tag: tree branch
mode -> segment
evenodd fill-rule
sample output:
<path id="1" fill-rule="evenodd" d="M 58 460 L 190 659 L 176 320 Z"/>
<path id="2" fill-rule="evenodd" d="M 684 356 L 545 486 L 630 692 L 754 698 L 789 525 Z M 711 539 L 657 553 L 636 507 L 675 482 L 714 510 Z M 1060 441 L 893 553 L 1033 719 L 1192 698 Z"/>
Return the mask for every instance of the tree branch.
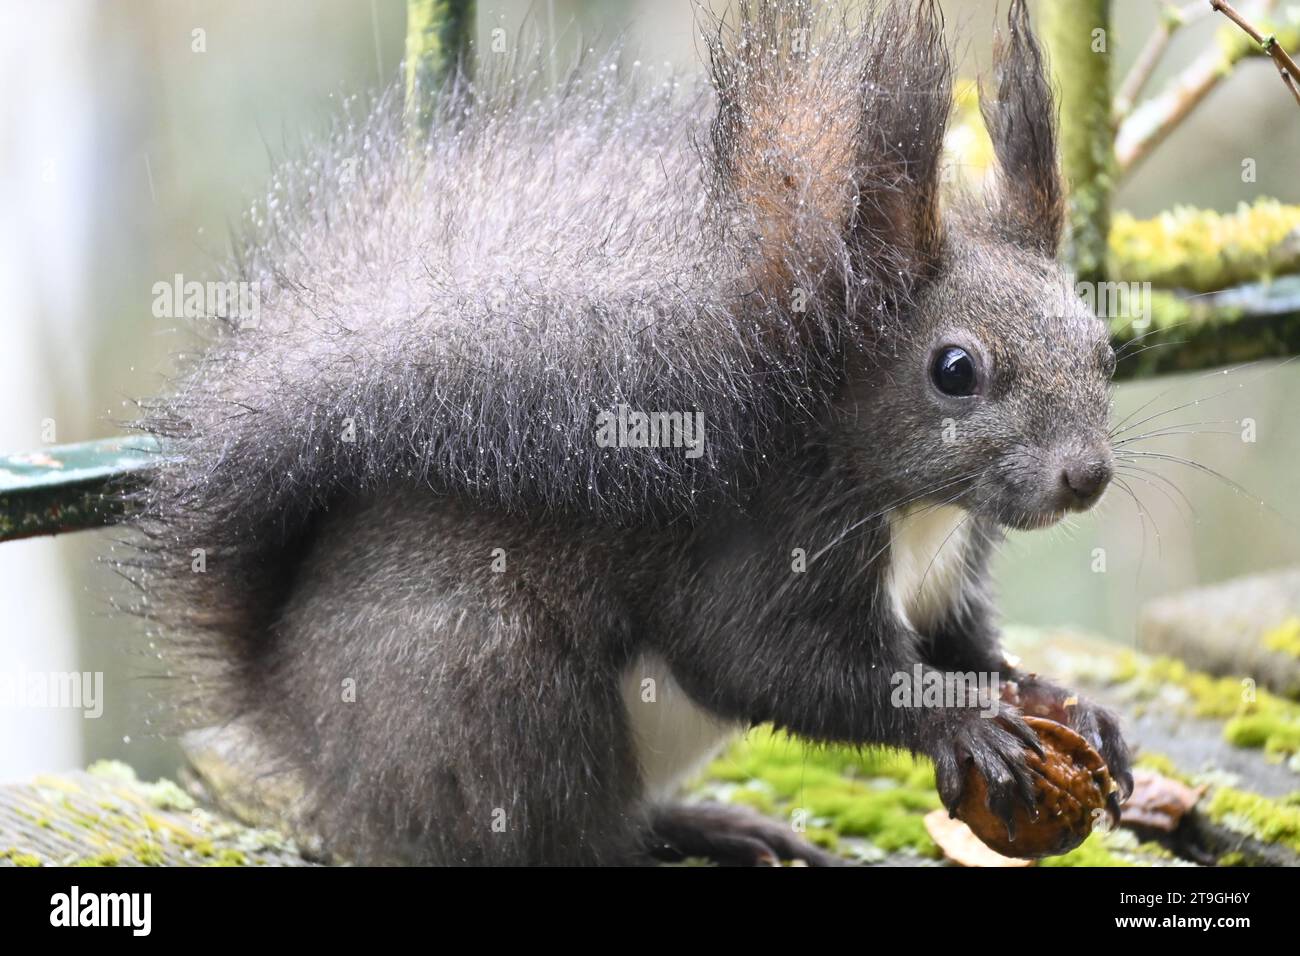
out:
<path id="1" fill-rule="evenodd" d="M 1104 280 L 1110 222 L 1110 202 L 1114 184 L 1112 105 L 1110 75 L 1111 58 L 1106 39 L 1111 27 L 1111 0 L 1074 0 L 1043 6 L 1040 33 L 1048 48 L 1059 91 L 1059 109 L 1070 120 L 1059 129 L 1059 149 L 1062 172 L 1068 185 L 1069 231 L 1064 255 L 1081 281 L 1096 282 Z"/>
<path id="2" fill-rule="evenodd" d="M 405 111 L 413 139 L 418 140 L 428 133 L 432 121 L 435 97 L 455 70 L 465 68 L 475 30 L 476 16 L 476 0 L 408 0 L 407 11 Z"/>
<path id="3" fill-rule="evenodd" d="M 1290 205 L 1262 197 L 1250 205 L 1243 204 L 1230 213 L 1176 206 L 1151 219 L 1139 220 L 1124 212 L 1115 215 L 1110 236 L 1109 276 L 1124 282 L 1148 282 L 1157 287 L 1196 293 L 1213 292 L 1241 284 L 1300 273 L 1300 205 Z"/>
<path id="4" fill-rule="evenodd" d="M 1129 173 L 1146 158 L 1219 83 L 1229 75 L 1241 60 L 1253 56 L 1270 55 L 1262 44 L 1251 42 L 1248 36 L 1225 26 L 1216 37 L 1216 47 L 1200 55 L 1168 84 L 1162 92 L 1138 106 L 1121 124 L 1115 142 L 1117 164 L 1121 178 Z M 1295 46 L 1300 40 L 1300 17 L 1294 9 L 1287 8 L 1277 30 L 1285 29 L 1286 45 Z M 1277 0 L 1265 0 L 1260 5 L 1260 12 L 1270 12 Z"/>
<path id="5" fill-rule="evenodd" d="M 1121 83 L 1116 95 L 1112 114 L 1115 122 L 1120 122 L 1129 115 L 1163 55 L 1175 33 L 1184 26 L 1210 14 L 1211 8 L 1195 3 L 1180 7 L 1167 3 L 1162 10 L 1159 23 L 1140 52 L 1135 62 Z"/>
<path id="6" fill-rule="evenodd" d="M 1274 62 L 1284 83 L 1300 105 L 1300 68 L 1279 42 L 1275 34 L 1263 35 L 1257 30 L 1230 4 L 1222 0 L 1209 0 L 1212 9 L 1225 15 L 1249 35 Z"/>

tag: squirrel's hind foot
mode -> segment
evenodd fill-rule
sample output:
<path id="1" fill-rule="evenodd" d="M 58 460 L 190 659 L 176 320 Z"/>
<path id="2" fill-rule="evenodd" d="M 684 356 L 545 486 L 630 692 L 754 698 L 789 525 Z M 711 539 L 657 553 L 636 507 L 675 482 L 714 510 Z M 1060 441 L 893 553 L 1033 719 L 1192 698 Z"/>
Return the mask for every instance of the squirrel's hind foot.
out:
<path id="1" fill-rule="evenodd" d="M 679 862 L 688 858 L 704 858 L 723 866 L 777 866 L 783 861 L 802 863 L 811 866 L 846 866 L 845 860 L 806 841 L 794 833 L 789 826 L 768 818 L 746 807 L 709 803 L 672 805 L 658 808 L 652 812 L 648 848 L 652 859 L 668 862 Z"/>

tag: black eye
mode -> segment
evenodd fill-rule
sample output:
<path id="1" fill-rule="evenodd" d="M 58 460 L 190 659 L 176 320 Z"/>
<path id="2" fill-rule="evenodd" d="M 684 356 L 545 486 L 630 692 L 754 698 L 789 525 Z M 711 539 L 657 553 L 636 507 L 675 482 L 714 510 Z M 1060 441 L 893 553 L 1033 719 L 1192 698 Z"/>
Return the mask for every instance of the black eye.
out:
<path id="1" fill-rule="evenodd" d="M 943 393 L 951 396 L 962 397 L 974 394 L 977 382 L 975 364 L 968 352 L 956 346 L 947 346 L 939 350 L 935 357 L 931 370 L 931 375 L 935 385 Z"/>

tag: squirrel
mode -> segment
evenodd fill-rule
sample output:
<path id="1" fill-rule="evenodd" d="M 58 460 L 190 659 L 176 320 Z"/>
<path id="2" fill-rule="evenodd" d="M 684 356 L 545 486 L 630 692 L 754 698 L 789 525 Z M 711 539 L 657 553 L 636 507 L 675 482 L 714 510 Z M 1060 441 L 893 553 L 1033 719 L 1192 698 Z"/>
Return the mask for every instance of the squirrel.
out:
<path id="1" fill-rule="evenodd" d="M 953 73 L 940 10 L 933 0 L 873 0 L 855 15 L 804 0 L 758 0 L 705 25 L 709 81 L 645 79 L 616 57 L 582 66 L 554 87 L 525 73 L 491 84 L 454 76 L 439 96 L 429 137 L 414 148 L 397 109 L 385 100 L 282 173 L 235 257 L 232 275 L 260 289 L 258 322 L 213 321 L 168 394 L 148 402 L 138 424 L 168 451 L 137 499 L 138 552 L 124 563 L 177 682 L 176 713 L 195 724 L 238 721 L 252 728 L 272 767 L 301 777 L 302 818 L 340 857 L 372 864 L 630 864 L 698 856 L 731 863 L 836 862 L 781 823 L 726 805 L 674 803 L 674 790 L 744 728 L 765 722 L 808 741 L 903 748 L 933 761 L 941 801 L 953 811 L 972 769 L 988 781 L 990 808 L 1003 819 L 1035 797 L 1025 752 L 1039 743 L 1021 715 L 1035 705 L 1061 708 L 1130 791 L 1129 755 L 1115 716 L 1003 658 L 989 584 L 989 559 L 1006 529 L 1040 529 L 1097 501 L 1112 475 L 1107 419 L 1114 359 L 1105 325 L 1084 306 L 1056 258 L 1066 208 L 1056 157 L 1055 106 L 1024 0 L 1012 1 L 981 107 L 998 166 L 986 191 L 940 188 Z M 899 673 L 950 683 L 969 671 L 1015 681 L 1020 705 L 900 707 L 890 697 Z"/>

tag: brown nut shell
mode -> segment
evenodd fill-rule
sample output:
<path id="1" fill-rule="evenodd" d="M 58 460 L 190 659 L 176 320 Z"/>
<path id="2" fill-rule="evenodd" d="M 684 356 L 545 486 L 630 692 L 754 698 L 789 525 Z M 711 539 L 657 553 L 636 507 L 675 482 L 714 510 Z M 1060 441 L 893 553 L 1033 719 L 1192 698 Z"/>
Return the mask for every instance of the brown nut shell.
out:
<path id="1" fill-rule="evenodd" d="M 1036 732 L 1044 751 L 1043 757 L 1027 749 L 1025 759 L 1034 777 L 1036 819 L 1031 819 L 1029 808 L 1017 800 L 1013 814 L 1013 839 L 1005 823 L 989 809 L 986 781 L 973 765 L 967 772 L 964 793 L 956 813 L 987 846 L 1008 857 L 1034 858 L 1065 853 L 1079 845 L 1100 821 L 1115 822 L 1106 801 L 1116 787 L 1102 758 L 1081 736 L 1062 724 L 1041 717 L 1024 717 L 1025 722 Z"/>

